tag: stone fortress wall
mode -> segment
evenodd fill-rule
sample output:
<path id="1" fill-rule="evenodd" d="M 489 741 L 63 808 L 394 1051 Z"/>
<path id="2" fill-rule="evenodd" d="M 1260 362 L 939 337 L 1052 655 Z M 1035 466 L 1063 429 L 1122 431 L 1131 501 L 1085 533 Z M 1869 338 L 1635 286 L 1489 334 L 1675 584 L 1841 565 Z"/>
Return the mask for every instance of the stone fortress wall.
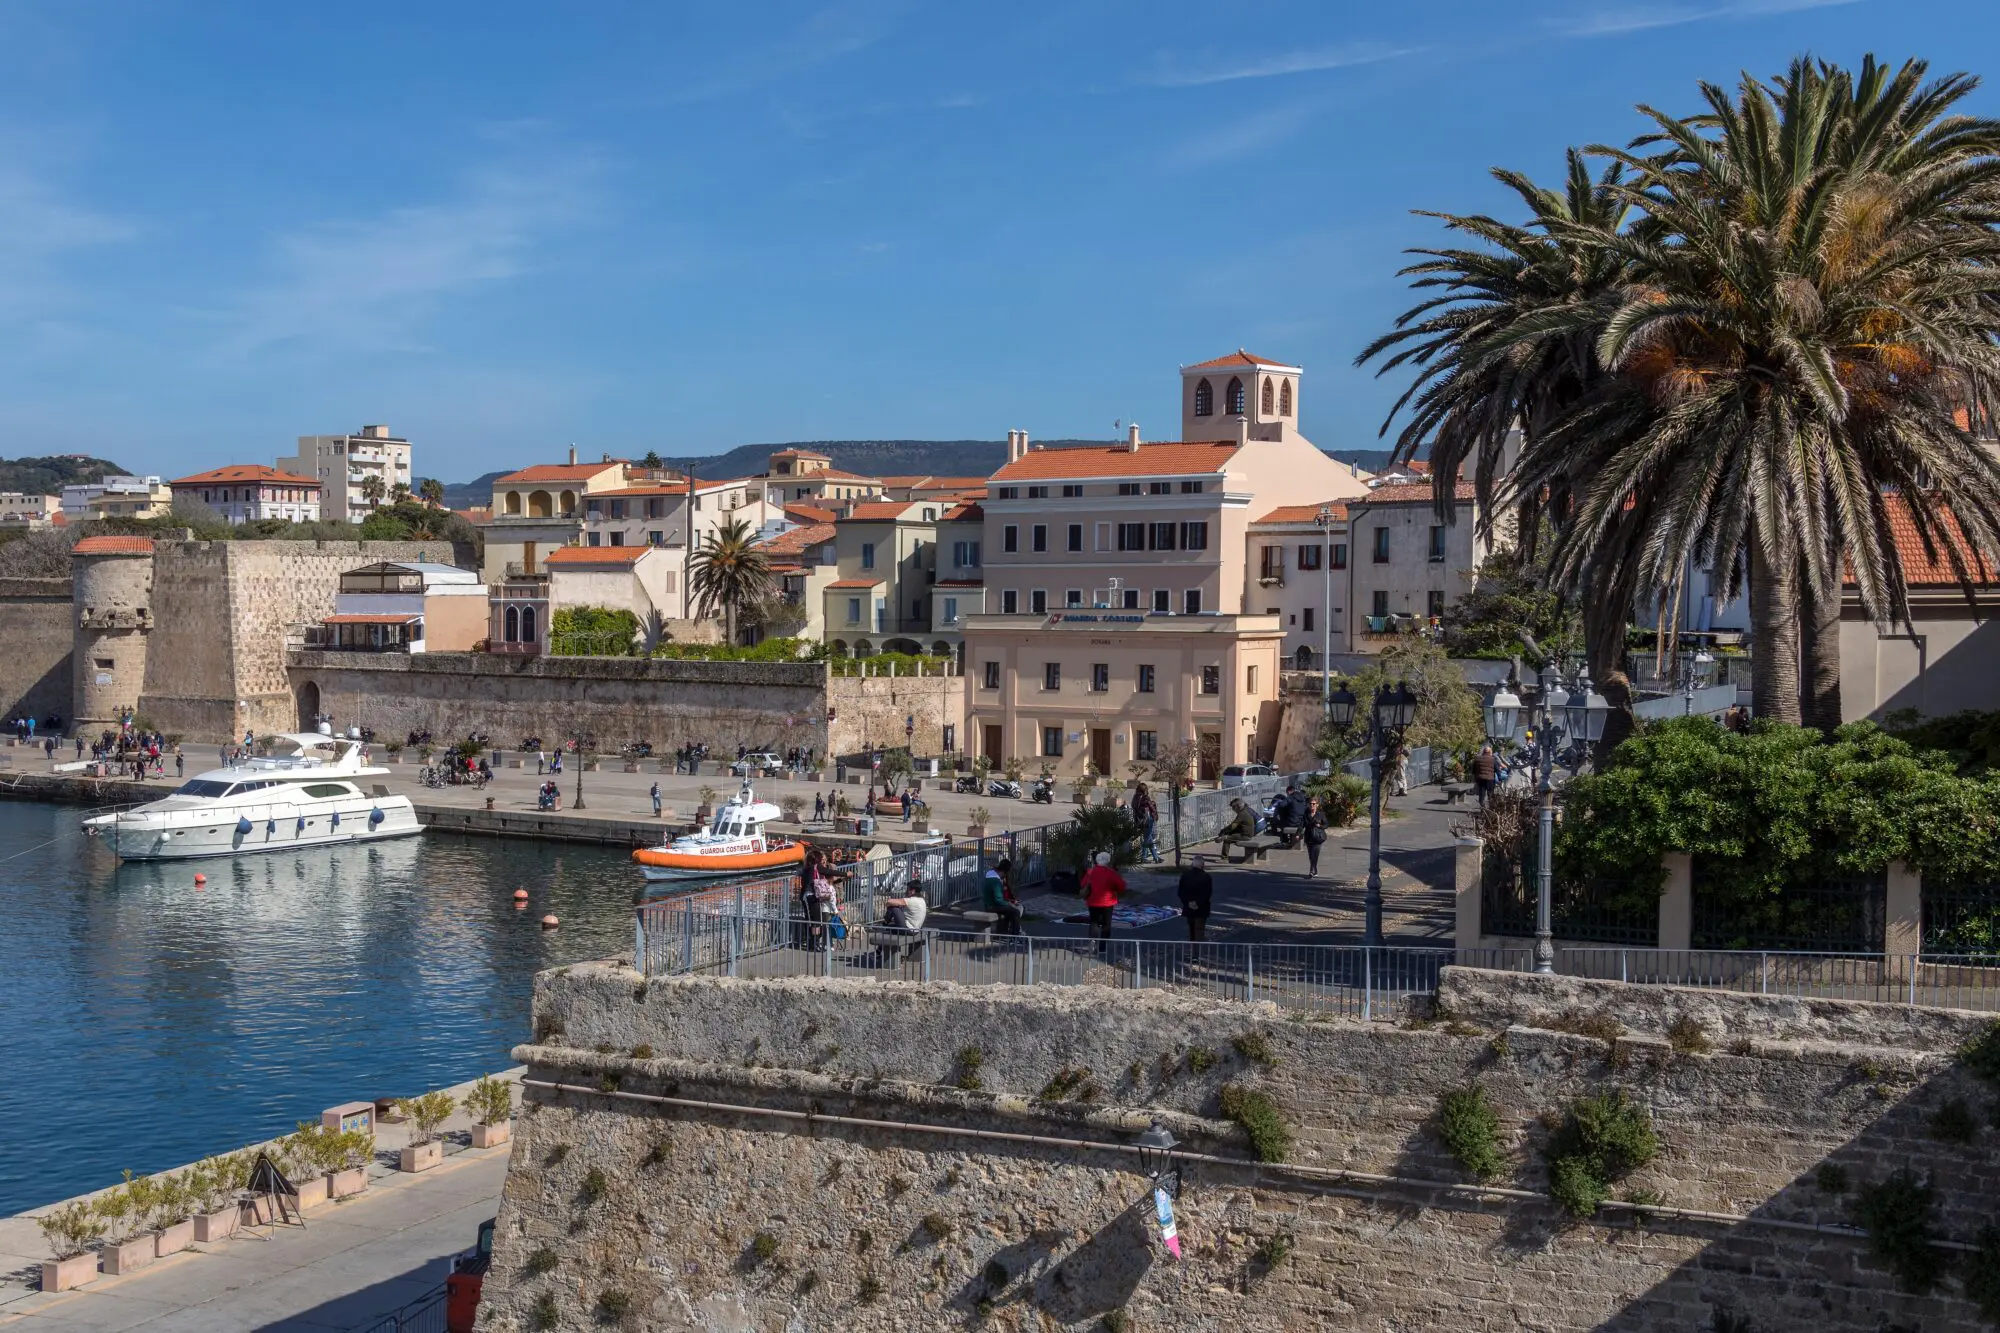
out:
<path id="1" fill-rule="evenodd" d="M 72 650 L 73 688 L 69 710 L 79 729 L 90 733 L 119 723 L 125 709 L 137 709 L 145 678 L 148 642 L 151 628 L 154 557 L 150 550 L 79 555 L 73 557 L 74 642 Z"/>
<path id="2" fill-rule="evenodd" d="M 0 720 L 24 716 L 46 719 L 51 716 L 71 717 L 71 648 L 73 635 L 70 581 L 66 579 L 0 578 Z"/>
<path id="3" fill-rule="evenodd" d="M 1932 1132 L 1937 1107 L 1962 1097 L 1986 1124 L 1999 1088 L 1972 1075 L 1951 1054 L 1992 1016 L 1831 1001 L 1801 1001 L 1448 969 L 1433 1021 L 1398 1026 L 1302 1016 L 1151 991 L 841 981 L 644 980 L 623 965 L 586 964 L 544 973 L 537 981 L 526 1107 L 518 1124 L 480 1328 L 586 1327 L 610 1304 L 651 1330 L 984 1327 L 1003 1330 L 1598 1329 L 1637 1333 L 1818 1328 L 1966 1333 L 1985 1326 L 1952 1276 L 1927 1295 L 1903 1293 L 1850 1226 L 1852 1192 L 1907 1166 L 1933 1181 L 1942 1236 L 1969 1242 L 2000 1196 L 1999 1128 L 1958 1145 Z M 1573 1098 L 1615 1089 L 1648 1108 L 1662 1144 L 1657 1159 L 1619 1186 L 1660 1200 L 1663 1212 L 1613 1208 L 1576 1223 L 1549 1205 L 1540 1148 Z M 1509 1170 L 1482 1191 L 1443 1150 L 1434 1127 L 1440 1094 L 1477 1081 L 1498 1111 Z M 1190 1165 L 1178 1212 L 1185 1260 L 1167 1257 L 1153 1229 L 1149 1191 L 1125 1145 L 1154 1118 L 1211 1160 Z M 1241 1133 L 1218 1119 L 1218 1093 L 1230 1082 L 1267 1093 L 1295 1138 L 1282 1166 L 1251 1163 Z M 1663 1034 L 1681 1016 L 1701 1024 L 1712 1048 L 1679 1053 Z M 1560 1030 L 1581 1014 L 1624 1027 L 1616 1042 Z"/>

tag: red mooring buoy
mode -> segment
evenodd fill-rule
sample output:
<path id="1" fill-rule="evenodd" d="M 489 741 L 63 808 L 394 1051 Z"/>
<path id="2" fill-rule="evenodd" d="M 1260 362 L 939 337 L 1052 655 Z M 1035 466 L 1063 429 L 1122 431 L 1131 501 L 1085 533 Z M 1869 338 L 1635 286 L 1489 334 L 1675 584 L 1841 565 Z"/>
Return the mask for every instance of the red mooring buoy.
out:
<path id="1" fill-rule="evenodd" d="M 529 897 L 528 891 L 523 888 L 518 888 L 513 892 L 513 897 L 516 902 L 525 902 Z"/>
<path id="2" fill-rule="evenodd" d="M 541 925 L 544 930 L 549 930 L 556 929 L 560 923 L 558 917 L 553 914 L 547 914 L 541 920 Z"/>
<path id="3" fill-rule="evenodd" d="M 193 882 L 198 887 L 206 884 L 206 875 L 198 873 L 195 874 Z"/>

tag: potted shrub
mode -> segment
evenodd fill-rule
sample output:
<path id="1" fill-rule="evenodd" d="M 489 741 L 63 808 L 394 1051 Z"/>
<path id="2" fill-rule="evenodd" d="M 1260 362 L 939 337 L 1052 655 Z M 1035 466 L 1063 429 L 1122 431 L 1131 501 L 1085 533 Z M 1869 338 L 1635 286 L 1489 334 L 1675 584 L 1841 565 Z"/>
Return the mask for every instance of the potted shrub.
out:
<path id="1" fill-rule="evenodd" d="M 124 1184 L 100 1195 L 95 1205 L 104 1226 L 106 1243 L 100 1254 L 102 1271 L 109 1275 L 121 1275 L 136 1271 L 151 1263 L 156 1255 L 156 1242 L 150 1228 L 155 1190 L 146 1178 L 134 1180 L 127 1170 Z"/>
<path id="2" fill-rule="evenodd" d="M 696 823 L 706 826 L 713 819 L 714 803 L 719 793 L 713 786 L 705 784 L 699 790 L 700 803 L 696 812 Z"/>
<path id="3" fill-rule="evenodd" d="M 410 1145 L 402 1149 L 399 1158 L 399 1169 L 406 1172 L 418 1172 L 431 1169 L 441 1162 L 444 1148 L 436 1133 L 456 1107 L 449 1093 L 434 1091 L 415 1098 L 399 1099 L 398 1104 L 413 1126 L 414 1137 Z"/>
<path id="4" fill-rule="evenodd" d="M 193 1215 L 197 1201 L 194 1181 L 195 1169 L 158 1177 L 155 1195 L 156 1258 L 164 1258 L 187 1249 L 194 1241 Z"/>
<path id="5" fill-rule="evenodd" d="M 383 748 L 390 764 L 400 764 L 400 755 L 404 748 L 404 742 L 392 740 L 385 743 Z"/>
<path id="6" fill-rule="evenodd" d="M 374 1136 L 365 1129 L 332 1132 L 331 1154 L 332 1162 L 328 1176 L 329 1194 L 336 1199 L 348 1198 L 363 1192 L 367 1186 L 367 1167 L 373 1155 Z"/>
<path id="7" fill-rule="evenodd" d="M 1006 778 L 1011 782 L 1019 783 L 1023 769 L 1022 761 L 1018 757 L 1010 756 L 1005 761 L 1003 770 Z"/>
<path id="8" fill-rule="evenodd" d="M 247 1182 L 249 1160 L 241 1153 L 206 1159 L 194 1169 L 195 1211 L 192 1219 L 195 1242 L 199 1244 L 215 1243 L 234 1234 L 240 1223 L 241 1212 L 236 1196 Z"/>
<path id="9" fill-rule="evenodd" d="M 46 1292 L 64 1291 L 91 1281 L 98 1273 L 98 1256 L 90 1247 L 105 1236 L 106 1225 L 100 1213 L 90 1202 L 75 1201 L 53 1210 L 36 1221 L 54 1257 L 42 1263 L 40 1289 Z"/>
<path id="10" fill-rule="evenodd" d="M 796 794 L 786 794 L 779 802 L 782 816 L 788 822 L 795 824 L 802 824 L 805 810 L 805 803 L 802 797 Z"/>
<path id="11" fill-rule="evenodd" d="M 298 1192 L 297 1205 L 302 1210 L 317 1207 L 329 1201 L 327 1178 L 329 1147 L 326 1141 L 327 1133 L 319 1124 L 299 1122 L 294 1133 L 283 1138 L 274 1145 L 274 1159 Z"/>
<path id="12" fill-rule="evenodd" d="M 507 1143 L 511 1139 L 512 1093 L 510 1086 L 501 1080 L 487 1076 L 476 1081 L 461 1104 L 473 1116 L 472 1147 L 483 1149 Z"/>
<path id="13" fill-rule="evenodd" d="M 975 806 L 970 813 L 970 823 L 967 830 L 968 835 L 976 839 L 985 837 L 987 824 L 990 817 L 990 812 L 985 806 Z"/>

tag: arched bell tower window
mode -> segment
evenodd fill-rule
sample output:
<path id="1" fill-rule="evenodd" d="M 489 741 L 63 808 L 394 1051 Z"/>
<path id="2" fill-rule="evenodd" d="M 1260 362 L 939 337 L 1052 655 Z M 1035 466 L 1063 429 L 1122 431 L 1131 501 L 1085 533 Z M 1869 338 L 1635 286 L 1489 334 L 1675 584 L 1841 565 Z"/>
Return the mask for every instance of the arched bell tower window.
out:
<path id="1" fill-rule="evenodd" d="M 1194 392 L 1194 416 L 1205 417 L 1213 415 L 1213 390 L 1209 381 L 1205 377 L 1196 384 Z"/>
<path id="2" fill-rule="evenodd" d="M 1265 417 L 1273 416 L 1274 409 L 1274 384 L 1272 378 L 1266 377 L 1262 379 L 1260 413 Z"/>
<path id="3" fill-rule="evenodd" d="M 1283 417 L 1290 417 L 1293 412 L 1293 396 L 1291 383 L 1288 378 L 1282 383 L 1279 393 L 1279 415 Z"/>
<path id="4" fill-rule="evenodd" d="M 505 607 L 504 617 L 505 629 L 505 641 L 511 643 L 520 643 L 519 609 L 513 606 Z"/>
<path id="5" fill-rule="evenodd" d="M 1227 413 L 1233 416 L 1246 414 L 1246 389 L 1240 378 L 1231 378 L 1226 393 Z"/>

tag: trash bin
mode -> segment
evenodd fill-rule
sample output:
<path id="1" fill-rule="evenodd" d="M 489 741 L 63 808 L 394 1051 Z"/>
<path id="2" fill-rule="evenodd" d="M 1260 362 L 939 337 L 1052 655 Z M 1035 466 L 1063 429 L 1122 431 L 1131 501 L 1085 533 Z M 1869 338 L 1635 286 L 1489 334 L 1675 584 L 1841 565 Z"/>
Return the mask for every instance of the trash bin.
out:
<path id="1" fill-rule="evenodd" d="M 863 815 L 856 818 L 857 835 L 872 835 L 875 830 L 876 821 L 873 816 Z"/>

